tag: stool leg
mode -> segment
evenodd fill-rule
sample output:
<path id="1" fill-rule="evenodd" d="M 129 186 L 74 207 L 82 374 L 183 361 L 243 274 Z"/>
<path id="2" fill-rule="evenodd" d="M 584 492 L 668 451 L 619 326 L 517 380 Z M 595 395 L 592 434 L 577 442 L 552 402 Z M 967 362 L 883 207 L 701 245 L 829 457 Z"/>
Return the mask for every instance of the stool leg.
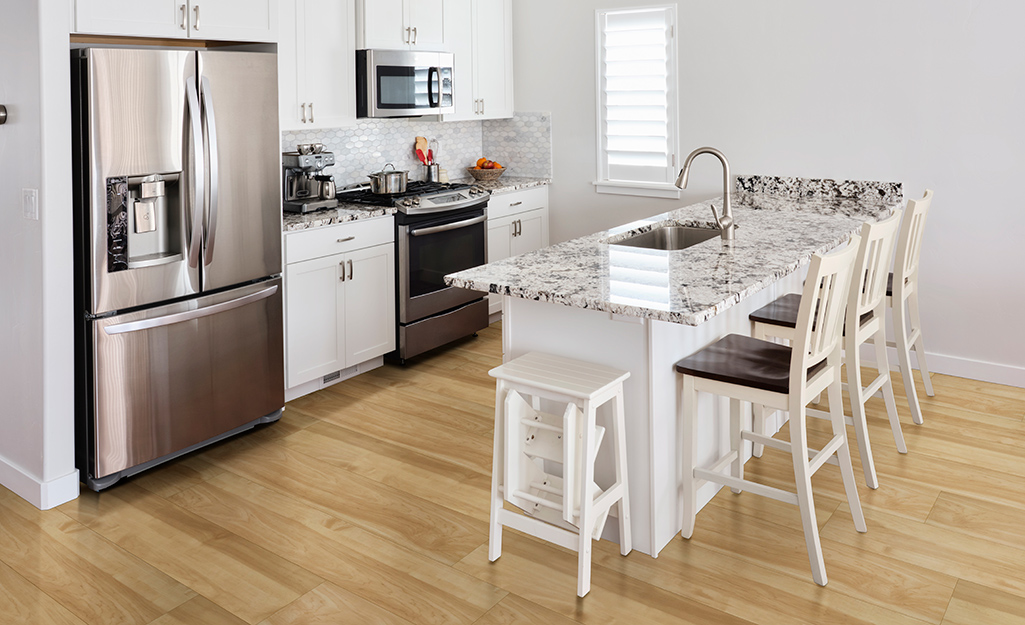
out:
<path id="1" fill-rule="evenodd" d="M 627 463 L 627 453 L 625 431 L 625 423 L 624 396 L 621 384 L 616 395 L 614 407 L 615 412 L 613 427 L 614 431 L 616 478 L 617 482 L 622 487 L 622 496 L 618 503 L 618 512 L 621 555 L 628 555 L 632 549 L 632 533 L 630 519 L 629 490 Z"/>
<path id="2" fill-rule="evenodd" d="M 885 336 L 885 323 L 879 323 L 879 329 L 871 339 L 875 349 L 876 357 L 876 364 L 878 375 L 887 377 L 881 389 L 885 404 L 887 413 L 897 450 L 901 453 L 907 453 L 907 449 L 899 419 L 896 407 L 894 394 L 891 381 L 891 374 L 889 370 Z"/>
<path id="3" fill-rule="evenodd" d="M 731 449 L 736 452 L 736 458 L 733 460 L 731 474 L 738 479 L 743 479 L 744 475 L 743 440 L 741 437 L 742 426 L 741 421 L 741 400 L 730 397 L 730 437 Z M 731 488 L 731 492 L 738 494 L 742 492 L 742 489 L 736 488 Z"/>
<path id="4" fill-rule="evenodd" d="M 766 430 L 765 426 L 766 418 L 766 410 L 765 406 L 758 404 L 752 404 L 752 429 L 755 433 L 764 435 Z M 762 457 L 764 445 L 753 441 L 752 446 L 752 455 L 758 458 Z"/>
<path id="5" fill-rule="evenodd" d="M 688 539 L 692 536 L 694 529 L 697 509 L 696 500 L 696 487 L 694 475 L 695 461 L 695 450 L 697 395 L 694 378 L 688 375 L 683 375 L 680 399 L 681 413 L 682 417 L 677 425 L 680 431 L 678 443 L 681 457 L 681 464 L 679 475 L 681 509 L 680 510 L 682 527 L 681 532 L 683 538 Z"/>
<path id="6" fill-rule="evenodd" d="M 589 401 L 584 400 L 583 405 L 585 420 L 583 431 L 578 434 L 581 441 L 582 458 L 578 473 L 580 477 L 578 485 L 580 496 L 580 506 L 578 548 L 578 579 L 577 596 L 582 597 L 589 593 L 591 568 L 592 534 L 594 530 L 593 507 L 593 493 L 591 487 L 593 482 L 595 451 L 593 445 L 596 416 L 596 407 Z M 572 502 L 564 499 L 564 505 L 573 506 Z"/>
<path id="7" fill-rule="evenodd" d="M 916 358 L 921 372 L 926 393 L 930 397 L 935 395 L 931 380 L 931 376 L 927 365 L 919 312 L 918 295 L 917 286 L 908 299 L 909 312 L 913 330 L 917 330 L 918 334 L 914 346 Z"/>
<path id="8" fill-rule="evenodd" d="M 498 380 L 496 385 L 495 418 L 493 460 L 491 495 L 490 526 L 489 537 L 489 561 L 495 561 L 501 556 L 502 546 L 502 525 L 501 518 L 504 508 L 504 498 L 500 490 L 504 466 L 504 420 L 505 386 L 503 380 Z"/>
<path id="9" fill-rule="evenodd" d="M 915 387 L 915 382 L 910 360 L 910 352 L 911 346 L 908 341 L 907 319 L 904 307 L 904 302 L 894 300 L 891 308 L 893 313 L 893 322 L 895 334 L 895 340 L 902 377 L 908 402 L 914 423 L 920 425 L 924 422 Z"/>
<path id="10" fill-rule="evenodd" d="M 870 441 L 867 429 L 867 421 L 864 405 L 867 399 L 862 382 L 860 367 L 860 348 L 856 330 L 852 333 L 848 327 L 849 334 L 846 338 L 845 356 L 849 391 L 852 410 L 852 419 L 864 472 L 866 483 L 870 489 L 877 489 L 879 484 L 874 464 Z M 830 394 L 830 412 L 833 412 L 833 398 Z M 842 402 L 838 406 L 842 411 Z"/>
<path id="11" fill-rule="evenodd" d="M 806 418 L 805 405 L 791 407 L 789 422 L 791 447 L 798 501 L 806 543 L 807 551 L 814 581 L 824 587 L 828 581 L 826 574 L 818 529 L 813 497 L 807 447 L 807 433 L 805 427 Z M 833 409 L 833 400 L 830 396 L 831 413 Z M 803 397 L 799 403 L 805 404 Z"/>
<path id="12" fill-rule="evenodd" d="M 845 439 L 844 444 L 839 447 L 836 453 L 848 502 L 857 531 L 862 532 L 867 531 L 853 470 L 849 449 L 846 438 L 846 426 L 842 408 L 842 387 L 838 367 L 835 378 L 828 388 L 828 394 L 832 431 L 834 436 L 842 435 Z"/>

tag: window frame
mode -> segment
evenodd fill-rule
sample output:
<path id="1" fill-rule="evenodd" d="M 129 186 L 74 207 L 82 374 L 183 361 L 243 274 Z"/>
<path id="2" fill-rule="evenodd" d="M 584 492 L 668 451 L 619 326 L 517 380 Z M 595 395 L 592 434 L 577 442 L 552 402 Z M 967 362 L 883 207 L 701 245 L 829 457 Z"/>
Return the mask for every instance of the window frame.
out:
<path id="1" fill-rule="evenodd" d="M 658 5 L 604 9 L 595 9 L 596 83 L 596 179 L 593 184 L 597 193 L 673 199 L 679 199 L 682 195 L 674 183 L 679 150 L 678 73 L 678 51 L 677 42 L 678 20 L 676 3 Z M 667 40 L 667 146 L 669 162 L 665 182 L 653 182 L 610 178 L 607 149 L 604 68 L 605 61 L 604 30 L 605 16 L 610 14 L 643 12 L 654 10 L 666 11 L 669 24 Z"/>

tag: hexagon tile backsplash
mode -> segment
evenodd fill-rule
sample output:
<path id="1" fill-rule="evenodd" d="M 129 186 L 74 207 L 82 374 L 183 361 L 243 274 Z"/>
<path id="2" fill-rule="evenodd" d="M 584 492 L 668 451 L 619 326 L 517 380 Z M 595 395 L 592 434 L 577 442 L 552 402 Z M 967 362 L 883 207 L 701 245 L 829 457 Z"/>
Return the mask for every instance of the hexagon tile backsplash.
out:
<path id="1" fill-rule="evenodd" d="M 388 119 L 362 119 L 353 127 L 312 131 L 282 131 L 282 151 L 294 151 L 297 144 L 319 142 L 335 155 L 336 165 L 324 171 L 334 176 L 338 187 L 367 181 L 367 174 L 379 171 L 388 163 L 393 163 L 397 170 L 409 170 L 409 180 L 424 179 L 424 169 L 413 153 L 415 136 L 438 139 L 439 149 L 435 159 L 448 172 L 451 179 L 466 177 L 463 168 L 473 165 L 481 156 L 498 161 L 509 169 L 508 175 L 551 178 L 551 125 L 549 113 L 516 113 L 513 118 L 502 120 L 451 122 L 426 121 L 420 118 Z"/>

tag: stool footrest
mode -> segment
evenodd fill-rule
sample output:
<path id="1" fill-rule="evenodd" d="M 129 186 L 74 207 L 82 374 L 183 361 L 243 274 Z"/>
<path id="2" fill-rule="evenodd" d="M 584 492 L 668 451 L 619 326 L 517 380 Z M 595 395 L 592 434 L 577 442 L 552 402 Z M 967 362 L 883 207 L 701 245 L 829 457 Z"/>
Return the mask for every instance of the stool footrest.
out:
<path id="1" fill-rule="evenodd" d="M 846 438 L 844 434 L 840 434 L 835 436 L 819 451 L 810 459 L 809 466 L 809 474 L 813 474 L 825 463 L 830 460 L 839 448 L 846 443 Z"/>
<path id="2" fill-rule="evenodd" d="M 888 372 L 879 374 L 863 391 L 863 392 L 866 397 L 870 397 L 876 395 L 888 380 L 889 376 Z"/>
<path id="3" fill-rule="evenodd" d="M 806 408 L 806 416 L 824 420 L 830 420 L 831 416 L 829 412 L 816 409 Z M 852 425 L 854 424 L 852 416 L 845 415 L 844 420 L 847 425 Z"/>
<path id="4" fill-rule="evenodd" d="M 749 441 L 789 453 L 791 452 L 791 446 L 789 442 L 776 439 L 768 436 L 745 430 L 741 432 L 742 438 Z"/>
<path id="5" fill-rule="evenodd" d="M 501 524 L 547 541 L 573 551 L 578 551 L 579 541 L 579 534 L 575 531 L 561 527 L 554 523 L 520 514 L 507 510 L 499 510 Z"/>
<path id="6" fill-rule="evenodd" d="M 723 484 L 737 490 L 742 490 L 798 506 L 798 496 L 792 492 L 751 481 L 700 468 L 694 468 L 694 474 L 696 478 Z"/>

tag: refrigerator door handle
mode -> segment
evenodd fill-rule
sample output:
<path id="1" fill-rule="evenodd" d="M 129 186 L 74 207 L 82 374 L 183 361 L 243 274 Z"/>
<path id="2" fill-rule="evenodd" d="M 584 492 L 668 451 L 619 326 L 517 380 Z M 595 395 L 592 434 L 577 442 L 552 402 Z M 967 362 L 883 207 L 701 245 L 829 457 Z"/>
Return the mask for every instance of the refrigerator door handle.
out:
<path id="1" fill-rule="evenodd" d="M 209 78 L 205 76 L 201 79 L 201 100 L 204 136 L 206 140 L 208 163 L 210 200 L 206 226 L 204 231 L 205 265 L 209 265 L 213 259 L 218 213 L 219 178 L 218 163 L 217 130 L 214 113 L 213 98 Z"/>
<path id="2" fill-rule="evenodd" d="M 276 285 L 251 294 L 231 300 L 196 309 L 153 318 L 112 325 L 104 328 L 105 333 L 109 335 L 121 334 L 156 328 L 201 318 L 239 308 L 272 296 L 278 291 L 278 286 Z"/>
<path id="3" fill-rule="evenodd" d="M 188 263 L 190 267 L 194 268 L 198 267 L 201 250 L 203 222 L 203 206 L 205 198 L 205 167 L 203 157 L 203 136 L 201 122 L 201 114 L 196 82 L 193 78 L 186 79 L 186 92 L 192 139 L 192 154 L 190 160 L 193 166 L 193 171 L 191 175 L 192 191 L 192 224 L 189 242 Z"/>

